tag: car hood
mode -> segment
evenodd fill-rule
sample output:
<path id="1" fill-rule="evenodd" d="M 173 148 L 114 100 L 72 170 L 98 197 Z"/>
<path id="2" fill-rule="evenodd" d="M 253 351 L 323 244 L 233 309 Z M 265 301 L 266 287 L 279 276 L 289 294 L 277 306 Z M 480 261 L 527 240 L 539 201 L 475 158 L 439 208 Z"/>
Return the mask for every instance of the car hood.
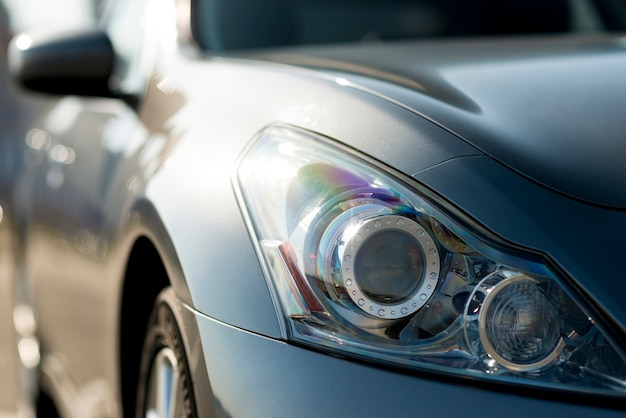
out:
<path id="1" fill-rule="evenodd" d="M 288 50 L 266 54 L 263 58 L 330 72 L 412 109 L 446 128 L 490 156 L 536 182 L 571 197 L 607 207 L 626 208 L 626 37 L 597 36 L 482 39 L 459 41 L 435 41 Z"/>

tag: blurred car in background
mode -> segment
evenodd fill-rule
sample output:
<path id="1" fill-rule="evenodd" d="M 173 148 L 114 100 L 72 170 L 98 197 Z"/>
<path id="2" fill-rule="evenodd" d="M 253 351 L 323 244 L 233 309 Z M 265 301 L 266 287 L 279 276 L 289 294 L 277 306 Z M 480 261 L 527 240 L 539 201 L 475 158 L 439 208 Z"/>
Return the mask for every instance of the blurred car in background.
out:
<path id="1" fill-rule="evenodd" d="M 24 88 L 59 98 L 26 136 L 27 152 L 15 186 L 17 261 L 15 321 L 26 405 L 67 417 L 209 417 L 418 416 L 597 417 L 623 416 L 626 396 L 626 288 L 621 261 L 626 233 L 625 119 L 626 97 L 626 4 L 620 1 L 368 1 L 135 0 L 103 2 L 103 14 L 96 29 L 20 33 L 11 43 L 10 66 L 14 79 Z"/>
<path id="2" fill-rule="evenodd" d="M 89 0 L 59 0 L 51 3 L 41 0 L 0 0 L 0 7 L 0 360 L 0 417 L 10 417 L 15 415 L 19 409 L 20 389 L 17 383 L 19 371 L 16 358 L 17 354 L 13 326 L 14 284 L 15 273 L 14 230 L 13 198 L 17 172 L 20 168 L 24 158 L 24 152 L 27 147 L 24 140 L 40 114 L 45 113 L 55 102 L 54 98 L 41 95 L 29 95 L 19 94 L 18 88 L 10 79 L 7 72 L 6 59 L 7 48 L 13 33 L 35 28 L 52 27 L 63 28 L 89 25 L 93 20 L 94 7 Z"/>
<path id="3" fill-rule="evenodd" d="M 93 15 L 95 6 L 91 6 L 91 0 L 61 0 L 53 4 L 39 0 L 2 0 L 0 4 L 0 119 L 1 123 L 0 130 L 0 189 L 12 183 L 14 175 L 22 159 L 20 154 L 23 150 L 24 138 L 34 119 L 52 100 L 47 97 L 39 97 L 20 95 L 7 76 L 6 55 L 8 45 L 13 33 L 36 28 L 61 28 L 87 26 L 93 23 Z"/>
<path id="4" fill-rule="evenodd" d="M 25 111 L 24 98 L 16 94 L 15 88 L 10 81 L 6 69 L 6 51 L 12 35 L 12 30 L 9 13 L 4 5 L 0 2 L 0 123 L 0 207 L 7 204 L 8 199 L 6 195 L 10 193 L 10 185 L 13 174 L 18 164 L 21 159 L 18 154 L 23 145 L 24 134 L 20 134 L 21 130 L 28 126 L 29 116 Z"/>
<path id="5" fill-rule="evenodd" d="M 17 383 L 18 374 L 16 346 L 12 320 L 14 270 L 15 264 L 13 248 L 14 236 L 12 229 L 12 205 L 13 183 L 25 149 L 24 138 L 32 123 L 32 119 L 36 113 L 35 100 L 30 100 L 25 96 L 18 94 L 16 87 L 9 78 L 6 66 L 6 53 L 14 28 L 10 14 L 4 3 L 0 1 L 0 377 L 0 417 L 10 416 L 16 412 L 19 389 Z"/>

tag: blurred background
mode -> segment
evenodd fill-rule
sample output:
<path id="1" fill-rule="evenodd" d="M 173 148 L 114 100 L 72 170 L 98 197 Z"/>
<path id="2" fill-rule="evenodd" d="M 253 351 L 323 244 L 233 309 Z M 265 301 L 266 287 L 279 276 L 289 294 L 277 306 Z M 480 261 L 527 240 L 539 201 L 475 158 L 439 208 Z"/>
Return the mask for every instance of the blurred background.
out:
<path id="1" fill-rule="evenodd" d="M 11 83 L 7 75 L 6 66 L 6 51 L 7 45 L 14 34 L 24 31 L 37 30 L 45 28 L 67 28 L 78 27 L 92 24 L 95 5 L 93 0 L 0 0 L 0 46 L 2 51 L 0 61 L 0 179 L 5 180 L 10 179 L 11 173 L 19 162 L 17 154 L 24 131 L 31 123 L 30 119 L 34 113 L 32 106 L 39 106 L 45 104 L 45 98 L 26 94 L 18 91 Z"/>
<path id="2" fill-rule="evenodd" d="M 11 200 L 12 202 L 12 185 L 22 160 L 24 141 L 29 130 L 36 126 L 35 116 L 37 111 L 50 104 L 49 98 L 22 92 L 12 84 L 7 72 L 6 63 L 6 48 L 12 36 L 20 32 L 58 27 L 65 28 L 78 27 L 93 24 L 93 17 L 98 0 L 0 0 L 0 418 L 17 417 L 19 408 L 19 394 L 17 357 L 12 323 L 13 271 L 13 250 Z"/>

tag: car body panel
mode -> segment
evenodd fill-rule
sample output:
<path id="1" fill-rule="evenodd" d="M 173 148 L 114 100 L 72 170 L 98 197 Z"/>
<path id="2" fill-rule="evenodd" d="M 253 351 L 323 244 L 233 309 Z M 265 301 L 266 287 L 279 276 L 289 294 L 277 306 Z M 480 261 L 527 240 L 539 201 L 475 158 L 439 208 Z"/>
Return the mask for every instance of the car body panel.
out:
<path id="1" fill-rule="evenodd" d="M 562 414 L 573 417 L 606 417 L 623 416 L 623 412 L 590 405 L 558 402 L 563 399 L 557 394 L 546 395 L 546 399 L 538 399 L 522 389 L 515 387 L 497 391 L 497 397 L 492 390 L 472 381 L 452 381 L 427 374 L 405 374 L 383 367 L 377 367 L 324 354 L 263 337 L 219 323 L 196 312 L 196 318 L 212 389 L 212 396 L 202 402 L 213 407 L 215 417 L 255 416 L 290 417 L 348 416 L 375 417 L 391 415 L 395 417 L 445 417 L 452 416 L 475 417 L 496 416 L 519 417 L 551 417 Z"/>
<path id="2" fill-rule="evenodd" d="M 626 103 L 626 44 L 624 36 L 578 35 L 525 38 L 483 39 L 455 41 L 406 42 L 395 45 L 322 48 L 309 48 L 302 51 L 269 52 L 265 57 L 279 61 L 356 74 L 394 84 L 386 87 L 381 83 L 364 80 L 365 85 L 418 111 L 461 137 L 482 151 L 537 182 L 570 196 L 601 205 L 620 208 L 626 208 L 626 178 L 622 169 L 622 134 L 626 128 L 622 116 Z M 408 93 L 399 87 L 416 91 L 419 95 Z"/>

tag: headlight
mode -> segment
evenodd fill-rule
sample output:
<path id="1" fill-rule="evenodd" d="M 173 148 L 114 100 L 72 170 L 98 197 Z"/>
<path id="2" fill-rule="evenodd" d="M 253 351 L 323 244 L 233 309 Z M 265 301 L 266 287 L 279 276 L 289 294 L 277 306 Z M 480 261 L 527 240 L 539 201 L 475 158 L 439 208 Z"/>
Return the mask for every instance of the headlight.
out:
<path id="1" fill-rule="evenodd" d="M 263 131 L 242 156 L 233 182 L 253 236 L 284 326 L 284 338 L 345 355 L 454 374 L 606 394 L 626 395 L 626 365 L 622 351 L 616 347 L 542 257 L 499 240 L 430 191 L 380 165 L 315 134 L 283 126 L 274 126 Z"/>

